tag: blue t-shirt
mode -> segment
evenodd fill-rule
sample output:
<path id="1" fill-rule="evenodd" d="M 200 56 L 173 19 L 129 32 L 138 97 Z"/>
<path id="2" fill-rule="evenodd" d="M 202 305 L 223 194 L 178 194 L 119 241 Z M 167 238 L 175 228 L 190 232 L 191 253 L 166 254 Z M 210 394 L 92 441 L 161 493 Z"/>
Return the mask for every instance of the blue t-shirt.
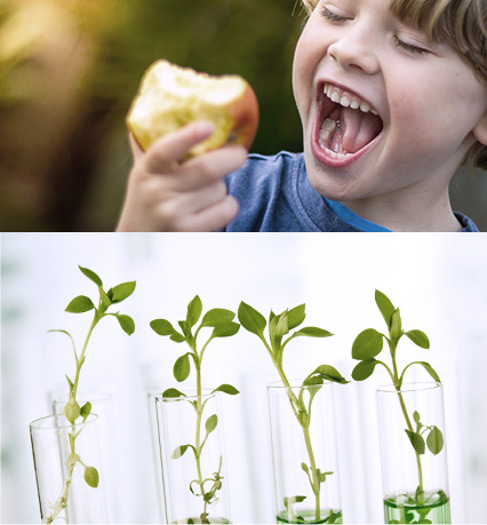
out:
<path id="1" fill-rule="evenodd" d="M 239 215 L 226 227 L 225 231 L 232 232 L 386 232 L 390 230 L 361 218 L 344 205 L 321 196 L 311 185 L 307 176 L 303 154 L 293 154 L 286 151 L 273 156 L 251 154 L 244 166 L 226 177 L 228 192 L 238 200 L 240 207 Z M 475 232 L 479 230 L 471 219 L 460 213 L 454 213 L 462 226 L 462 232 Z"/>

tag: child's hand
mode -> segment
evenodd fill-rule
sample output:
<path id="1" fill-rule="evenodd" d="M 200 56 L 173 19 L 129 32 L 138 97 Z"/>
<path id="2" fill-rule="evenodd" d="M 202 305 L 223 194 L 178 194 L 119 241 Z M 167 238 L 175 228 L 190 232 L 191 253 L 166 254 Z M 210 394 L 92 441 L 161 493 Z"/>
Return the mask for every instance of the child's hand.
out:
<path id="1" fill-rule="evenodd" d="M 237 215 L 238 205 L 235 199 L 227 194 L 227 189 L 222 177 L 244 165 L 248 153 L 242 146 L 234 145 L 224 147 L 185 161 L 181 160 L 192 147 L 209 137 L 213 131 L 213 124 L 206 122 L 196 122 L 158 140 L 145 154 L 130 136 L 132 150 L 134 155 L 134 164 L 129 177 L 127 191 L 124 204 L 116 231 L 213 231 L 224 227 Z"/>

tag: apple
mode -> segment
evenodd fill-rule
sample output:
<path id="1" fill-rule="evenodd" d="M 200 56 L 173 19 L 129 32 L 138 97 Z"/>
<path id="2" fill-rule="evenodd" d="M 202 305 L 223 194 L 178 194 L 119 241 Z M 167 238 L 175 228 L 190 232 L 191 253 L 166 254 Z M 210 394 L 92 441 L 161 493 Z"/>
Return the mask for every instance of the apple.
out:
<path id="1" fill-rule="evenodd" d="M 149 67 L 142 77 L 138 93 L 133 101 L 127 117 L 127 125 L 140 147 L 145 151 L 159 138 L 197 120 L 211 121 L 215 127 L 215 131 L 209 138 L 193 147 L 186 157 L 192 157 L 229 143 L 238 143 L 249 149 L 257 130 L 259 115 L 258 103 L 254 91 L 245 79 L 236 75 L 213 76 L 173 64 L 166 60 L 158 60 Z"/>

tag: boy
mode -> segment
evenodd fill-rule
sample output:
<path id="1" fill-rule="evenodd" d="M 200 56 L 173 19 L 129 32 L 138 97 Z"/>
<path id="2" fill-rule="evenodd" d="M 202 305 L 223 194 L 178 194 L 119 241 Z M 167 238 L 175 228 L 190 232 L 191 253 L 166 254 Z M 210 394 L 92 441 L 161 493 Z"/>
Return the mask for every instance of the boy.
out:
<path id="1" fill-rule="evenodd" d="M 311 14 L 296 47 L 293 69 L 293 91 L 303 127 L 304 153 L 297 155 L 283 152 L 273 157 L 251 155 L 246 163 L 246 151 L 237 145 L 228 146 L 183 163 L 179 162 L 187 150 L 212 134 L 211 124 L 198 122 L 160 140 L 145 155 L 132 143 L 135 159 L 118 228 L 122 231 L 210 231 L 221 229 L 228 231 L 479 231 L 469 218 L 451 210 L 448 192 L 449 183 L 458 167 L 464 162 L 486 169 L 487 162 L 487 0 L 372 0 L 302 0 Z"/>

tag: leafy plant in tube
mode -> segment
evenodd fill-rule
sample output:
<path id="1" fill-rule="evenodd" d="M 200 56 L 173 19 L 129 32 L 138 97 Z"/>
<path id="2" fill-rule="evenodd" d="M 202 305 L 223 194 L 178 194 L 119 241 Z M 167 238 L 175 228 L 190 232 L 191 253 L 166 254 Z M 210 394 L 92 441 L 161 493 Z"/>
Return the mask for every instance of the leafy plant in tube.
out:
<path id="1" fill-rule="evenodd" d="M 303 461 L 300 467 L 309 483 L 315 499 L 313 516 L 310 521 L 303 515 L 299 515 L 294 509 L 294 504 L 303 502 L 307 497 L 300 495 L 295 495 L 284 498 L 283 504 L 286 510 L 287 519 L 295 523 L 336 523 L 341 522 L 341 510 L 330 511 L 327 516 L 323 516 L 320 501 L 320 493 L 322 485 L 333 472 L 319 467 L 316 463 L 310 432 L 312 404 L 315 397 L 325 381 L 329 381 L 344 384 L 349 382 L 332 366 L 325 364 L 319 366 L 305 378 L 297 395 L 293 389 L 283 366 L 283 360 L 284 350 L 291 341 L 299 337 L 325 338 L 334 335 L 322 328 L 310 326 L 297 329 L 305 321 L 305 303 L 276 315 L 271 309 L 268 322 L 264 316 L 251 306 L 242 301 L 239 306 L 238 317 L 241 324 L 246 330 L 254 334 L 260 339 L 268 353 L 277 371 L 282 384 L 286 387 L 291 409 L 302 430 L 308 457 L 307 462 Z"/>
<path id="2" fill-rule="evenodd" d="M 76 451 L 76 440 L 83 429 L 87 419 L 91 412 L 92 406 L 88 400 L 81 407 L 79 404 L 77 398 L 81 370 L 86 360 L 86 352 L 94 329 L 103 318 L 110 317 L 115 318 L 123 331 L 130 336 L 135 330 L 135 323 L 130 316 L 117 312 L 108 312 L 109 309 L 125 300 L 134 292 L 136 285 L 135 281 L 121 283 L 105 291 L 103 283 L 99 276 L 90 269 L 79 266 L 80 271 L 97 287 L 99 297 L 96 305 L 89 296 L 79 295 L 70 301 L 65 310 L 69 313 L 78 314 L 93 312 L 93 317 L 83 344 L 81 350 L 77 349 L 72 335 L 66 330 L 55 329 L 50 331 L 64 334 L 70 339 L 75 360 L 75 369 L 73 377 L 65 376 L 69 387 L 69 395 L 68 400 L 64 407 L 64 415 L 72 426 L 72 430 L 69 434 L 69 456 L 66 463 L 68 471 L 62 492 L 53 506 L 51 514 L 47 518 L 47 523 L 52 523 L 63 509 L 67 507 L 70 487 L 74 469 L 78 464 L 84 468 L 84 480 L 90 487 L 97 488 L 99 481 L 99 474 L 96 467 L 86 465 Z M 80 429 L 76 431 L 76 427 L 79 423 L 83 424 Z"/>
<path id="3" fill-rule="evenodd" d="M 173 368 L 173 375 L 177 382 L 182 383 L 188 379 L 193 368 L 196 380 L 196 398 L 191 398 L 185 393 L 175 388 L 166 389 L 162 394 L 162 398 L 167 401 L 176 398 L 186 398 L 193 408 L 196 416 L 195 444 L 183 444 L 175 448 L 172 454 L 172 459 L 177 459 L 189 452 L 193 454 L 197 473 L 195 479 L 190 482 L 189 490 L 197 497 L 202 498 L 202 511 L 199 517 L 202 523 L 210 523 L 208 507 L 215 503 L 218 497 L 218 491 L 223 487 L 222 466 L 222 456 L 220 456 L 218 467 L 211 476 L 204 477 L 201 466 L 201 459 L 205 445 L 211 433 L 217 428 L 218 422 L 217 414 L 210 415 L 203 424 L 203 414 L 209 398 L 204 399 L 202 380 L 202 368 L 203 358 L 210 343 L 215 339 L 234 336 L 239 330 L 241 326 L 234 321 L 235 313 L 226 309 L 216 308 L 209 310 L 203 315 L 203 306 L 200 298 L 197 294 L 188 304 L 186 318 L 178 322 L 178 330 L 167 319 L 154 319 L 150 324 L 151 328 L 159 335 L 168 337 L 177 344 L 185 343 L 188 349 L 175 362 Z M 222 384 L 211 391 L 211 394 L 219 392 L 234 396 L 240 392 L 233 386 L 229 384 Z M 207 329 L 211 330 L 206 340 L 200 345 L 200 337 Z M 188 522 L 194 522 L 194 518 L 189 518 Z"/>
<path id="4" fill-rule="evenodd" d="M 409 413 L 401 391 L 404 381 L 406 371 L 413 366 L 421 366 L 437 384 L 441 382 L 438 374 L 428 362 L 421 360 L 409 362 L 401 371 L 398 365 L 397 354 L 399 342 L 404 336 L 420 348 L 425 350 L 430 348 L 430 341 L 424 332 L 416 329 L 407 331 L 403 329 L 402 321 L 399 308 L 395 308 L 389 298 L 382 292 L 375 290 L 375 302 L 386 324 L 387 332 L 381 333 L 373 328 L 369 328 L 361 332 L 355 339 L 352 346 L 352 358 L 359 361 L 352 371 L 352 378 L 357 381 L 363 381 L 372 376 L 378 366 L 384 367 L 390 377 L 394 388 L 398 392 L 397 396 L 406 426 L 405 431 L 415 455 L 418 474 L 418 485 L 414 495 L 407 495 L 409 503 L 416 504 L 420 506 L 427 505 L 429 496 L 425 494 L 423 480 L 423 471 L 421 457 L 428 452 L 435 455 L 440 453 L 444 445 L 444 439 L 442 431 L 436 425 L 428 425 L 422 421 L 421 415 L 416 411 Z M 390 364 L 378 358 L 384 349 L 384 340 L 389 350 Z"/>

